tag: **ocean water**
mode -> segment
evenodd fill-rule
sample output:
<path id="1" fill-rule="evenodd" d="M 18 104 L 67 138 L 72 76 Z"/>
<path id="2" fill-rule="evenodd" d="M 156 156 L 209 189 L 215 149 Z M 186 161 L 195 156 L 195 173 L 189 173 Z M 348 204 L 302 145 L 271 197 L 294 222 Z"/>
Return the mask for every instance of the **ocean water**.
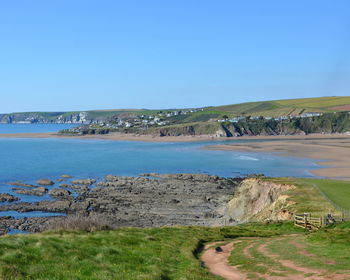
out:
<path id="1" fill-rule="evenodd" d="M 0 134 L 5 134 L 26 133 L 41 133 L 52 132 L 56 132 L 63 129 L 68 129 L 77 126 L 77 124 L 0 124 Z"/>
<path id="2" fill-rule="evenodd" d="M 16 180 L 21 180 L 27 182 L 32 182 L 39 178 L 47 178 L 56 179 L 63 174 L 67 174 L 80 178 L 92 177 L 99 178 L 109 174 L 135 176 L 141 173 L 149 172 L 170 173 L 203 173 L 229 177 L 234 176 L 242 176 L 254 173 L 263 173 L 269 176 L 292 176 L 305 177 L 312 176 L 308 170 L 317 168 L 314 160 L 279 156 L 266 153 L 250 153 L 231 151 L 216 151 L 204 149 L 208 145 L 216 142 L 186 143 L 160 143 L 117 141 L 82 139 L 25 139 L 5 138 L 0 140 L 0 184 Z"/>
<path id="3" fill-rule="evenodd" d="M 65 216 L 65 214 L 59 213 L 52 213 L 40 211 L 23 212 L 11 211 L 2 211 L 4 212 L 0 212 L 0 217 L 3 216 L 11 216 L 15 218 L 16 219 L 24 218 L 39 217 L 48 217 L 61 216 Z M 14 231 L 17 233 L 20 233 L 16 231 Z"/>

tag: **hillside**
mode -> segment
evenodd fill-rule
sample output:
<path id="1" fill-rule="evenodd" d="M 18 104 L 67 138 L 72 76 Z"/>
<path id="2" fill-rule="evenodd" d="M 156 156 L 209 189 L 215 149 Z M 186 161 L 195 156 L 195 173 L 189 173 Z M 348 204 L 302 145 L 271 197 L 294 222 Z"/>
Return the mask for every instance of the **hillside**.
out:
<path id="1" fill-rule="evenodd" d="M 114 110 L 102 110 L 80 111 L 58 112 L 21 112 L 6 114 L 0 114 L 0 123 L 91 123 L 95 122 L 104 121 L 113 116 L 125 116 L 150 115 L 155 114 L 159 111 L 154 110 L 138 109 L 118 109 Z"/>
<path id="2" fill-rule="evenodd" d="M 350 97 L 346 96 L 347 97 L 322 97 L 316 98 L 294 99 L 282 100 L 266 101 L 245 103 L 215 107 L 211 107 L 210 110 L 231 114 L 235 116 L 241 115 L 264 116 L 276 117 L 285 116 L 295 116 L 310 112 L 319 112 L 323 113 L 328 112 L 350 111 Z"/>
<path id="3" fill-rule="evenodd" d="M 265 101 L 242 103 L 230 105 L 205 107 L 203 111 L 199 111 L 189 115 L 181 115 L 173 116 L 168 120 L 172 123 L 181 123 L 204 122 L 214 119 L 219 119 L 225 116 L 229 117 L 246 116 L 259 117 L 259 116 L 276 118 L 284 116 L 300 116 L 309 113 L 326 113 L 335 112 L 350 111 L 350 99 L 349 95 L 344 97 L 323 97 L 315 98 L 293 99 L 283 100 Z"/>
<path id="4" fill-rule="evenodd" d="M 62 112 L 24 112 L 5 114 L 0 114 L 0 123 L 16 123 L 20 122 L 37 123 L 89 123 L 105 121 L 111 118 L 131 118 L 139 116 L 155 116 L 160 114 L 163 117 L 172 112 L 180 112 L 166 117 L 166 121 L 170 124 L 178 124 L 200 122 L 206 122 L 211 120 L 220 119 L 226 116 L 230 118 L 240 116 L 262 116 L 266 117 L 299 116 L 308 113 L 322 113 L 333 112 L 350 111 L 350 97 L 347 96 L 343 97 L 326 97 L 267 101 L 253 102 L 219 106 L 214 106 L 197 109 L 164 109 L 158 110 L 136 109 L 95 110 Z"/>

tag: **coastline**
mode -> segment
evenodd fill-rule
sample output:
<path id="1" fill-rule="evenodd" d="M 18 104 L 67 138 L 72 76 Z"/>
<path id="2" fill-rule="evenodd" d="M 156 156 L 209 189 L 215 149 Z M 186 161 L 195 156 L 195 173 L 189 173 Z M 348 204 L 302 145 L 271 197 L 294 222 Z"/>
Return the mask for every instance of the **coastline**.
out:
<path id="1" fill-rule="evenodd" d="M 216 141 L 221 139 L 215 137 L 206 135 L 200 136 L 168 136 L 164 137 L 148 135 L 125 134 L 121 133 L 100 134 L 90 135 L 63 135 L 55 133 L 17 133 L 15 134 L 0 134 L 0 139 L 3 138 L 47 138 L 70 139 L 98 139 L 102 140 L 123 141 L 131 141 L 154 142 L 182 142 L 205 141 Z M 226 138 L 221 140 L 227 140 Z"/>
<path id="2" fill-rule="evenodd" d="M 106 134 L 72 135 L 59 134 L 55 132 L 44 132 L 42 133 L 26 133 L 0 134 L 0 138 L 50 138 L 75 139 L 96 139 L 118 141 L 132 141 L 155 142 L 184 142 L 203 141 L 224 142 L 228 141 L 232 142 L 238 140 L 284 140 L 296 140 L 329 139 L 350 139 L 350 135 L 346 134 L 320 134 L 298 135 L 284 135 L 262 136 L 251 136 L 229 137 L 216 137 L 212 135 L 184 136 L 165 136 L 143 135 L 136 134 L 114 133 Z"/>
<path id="3" fill-rule="evenodd" d="M 217 150 L 232 150 L 248 152 L 266 152 L 281 156 L 295 157 L 308 158 L 320 160 L 317 164 L 323 167 L 315 170 L 310 171 L 312 174 L 330 179 L 346 180 L 350 180 L 350 135 L 330 135 L 322 137 L 317 137 L 310 135 L 307 139 L 305 136 L 302 138 L 286 138 L 282 140 L 281 138 L 263 138 L 267 141 L 252 141 L 241 143 L 232 143 L 207 146 L 206 149 Z"/>
<path id="4" fill-rule="evenodd" d="M 316 163 L 324 168 L 309 171 L 314 175 L 331 179 L 350 180 L 350 135 L 344 134 L 321 134 L 299 135 L 277 136 L 247 136 L 232 138 L 220 138 L 207 135 L 197 136 L 166 136 L 162 137 L 158 136 L 115 133 L 100 135 L 62 135 L 55 133 L 19 133 L 15 134 L 0 134 L 0 139 L 9 138 L 45 138 L 68 139 L 81 139 L 121 141 L 161 142 L 191 142 L 212 141 L 213 143 L 204 148 L 214 150 L 232 150 L 248 152 L 266 152 L 281 156 L 308 158 L 320 160 Z M 239 140 L 250 140 L 243 142 L 239 142 Z"/>

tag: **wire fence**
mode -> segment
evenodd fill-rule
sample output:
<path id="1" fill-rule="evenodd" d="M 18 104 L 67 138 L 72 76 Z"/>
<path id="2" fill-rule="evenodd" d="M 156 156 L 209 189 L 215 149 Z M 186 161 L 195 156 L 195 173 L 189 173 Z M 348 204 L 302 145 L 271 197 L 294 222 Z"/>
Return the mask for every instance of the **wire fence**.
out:
<path id="1" fill-rule="evenodd" d="M 338 205 L 331 200 L 316 184 L 312 184 L 319 192 L 334 208 L 338 210 L 338 211 L 343 213 L 344 217 L 346 220 L 350 220 L 350 211 Z"/>

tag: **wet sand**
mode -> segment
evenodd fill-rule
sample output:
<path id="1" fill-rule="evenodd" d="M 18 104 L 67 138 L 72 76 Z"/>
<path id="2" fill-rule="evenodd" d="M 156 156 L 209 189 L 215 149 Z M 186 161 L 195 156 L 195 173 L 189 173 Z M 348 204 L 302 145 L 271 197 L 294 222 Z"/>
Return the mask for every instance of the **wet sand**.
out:
<path id="1" fill-rule="evenodd" d="M 51 138 L 74 139 L 100 139 L 104 140 L 125 141 L 133 141 L 156 142 L 182 142 L 203 141 L 220 140 L 220 138 L 205 135 L 203 136 L 170 136 L 164 137 L 148 135 L 125 134 L 121 133 L 100 134 L 92 135 L 65 135 L 54 133 L 17 133 L 15 134 L 0 134 L 0 138 Z M 228 137 L 223 139 L 229 139 Z"/>
<path id="2" fill-rule="evenodd" d="M 268 152 L 283 156 L 301 157 L 324 160 L 317 163 L 325 168 L 322 168 L 310 171 L 315 175 L 332 179 L 350 180 L 350 135 L 309 135 L 311 136 L 293 137 L 284 137 L 283 141 L 280 137 L 274 138 L 268 137 L 256 139 L 264 139 L 267 141 L 251 141 L 243 143 L 234 143 L 215 145 L 207 147 L 208 149 L 221 150 L 232 150 L 250 152 Z"/>

